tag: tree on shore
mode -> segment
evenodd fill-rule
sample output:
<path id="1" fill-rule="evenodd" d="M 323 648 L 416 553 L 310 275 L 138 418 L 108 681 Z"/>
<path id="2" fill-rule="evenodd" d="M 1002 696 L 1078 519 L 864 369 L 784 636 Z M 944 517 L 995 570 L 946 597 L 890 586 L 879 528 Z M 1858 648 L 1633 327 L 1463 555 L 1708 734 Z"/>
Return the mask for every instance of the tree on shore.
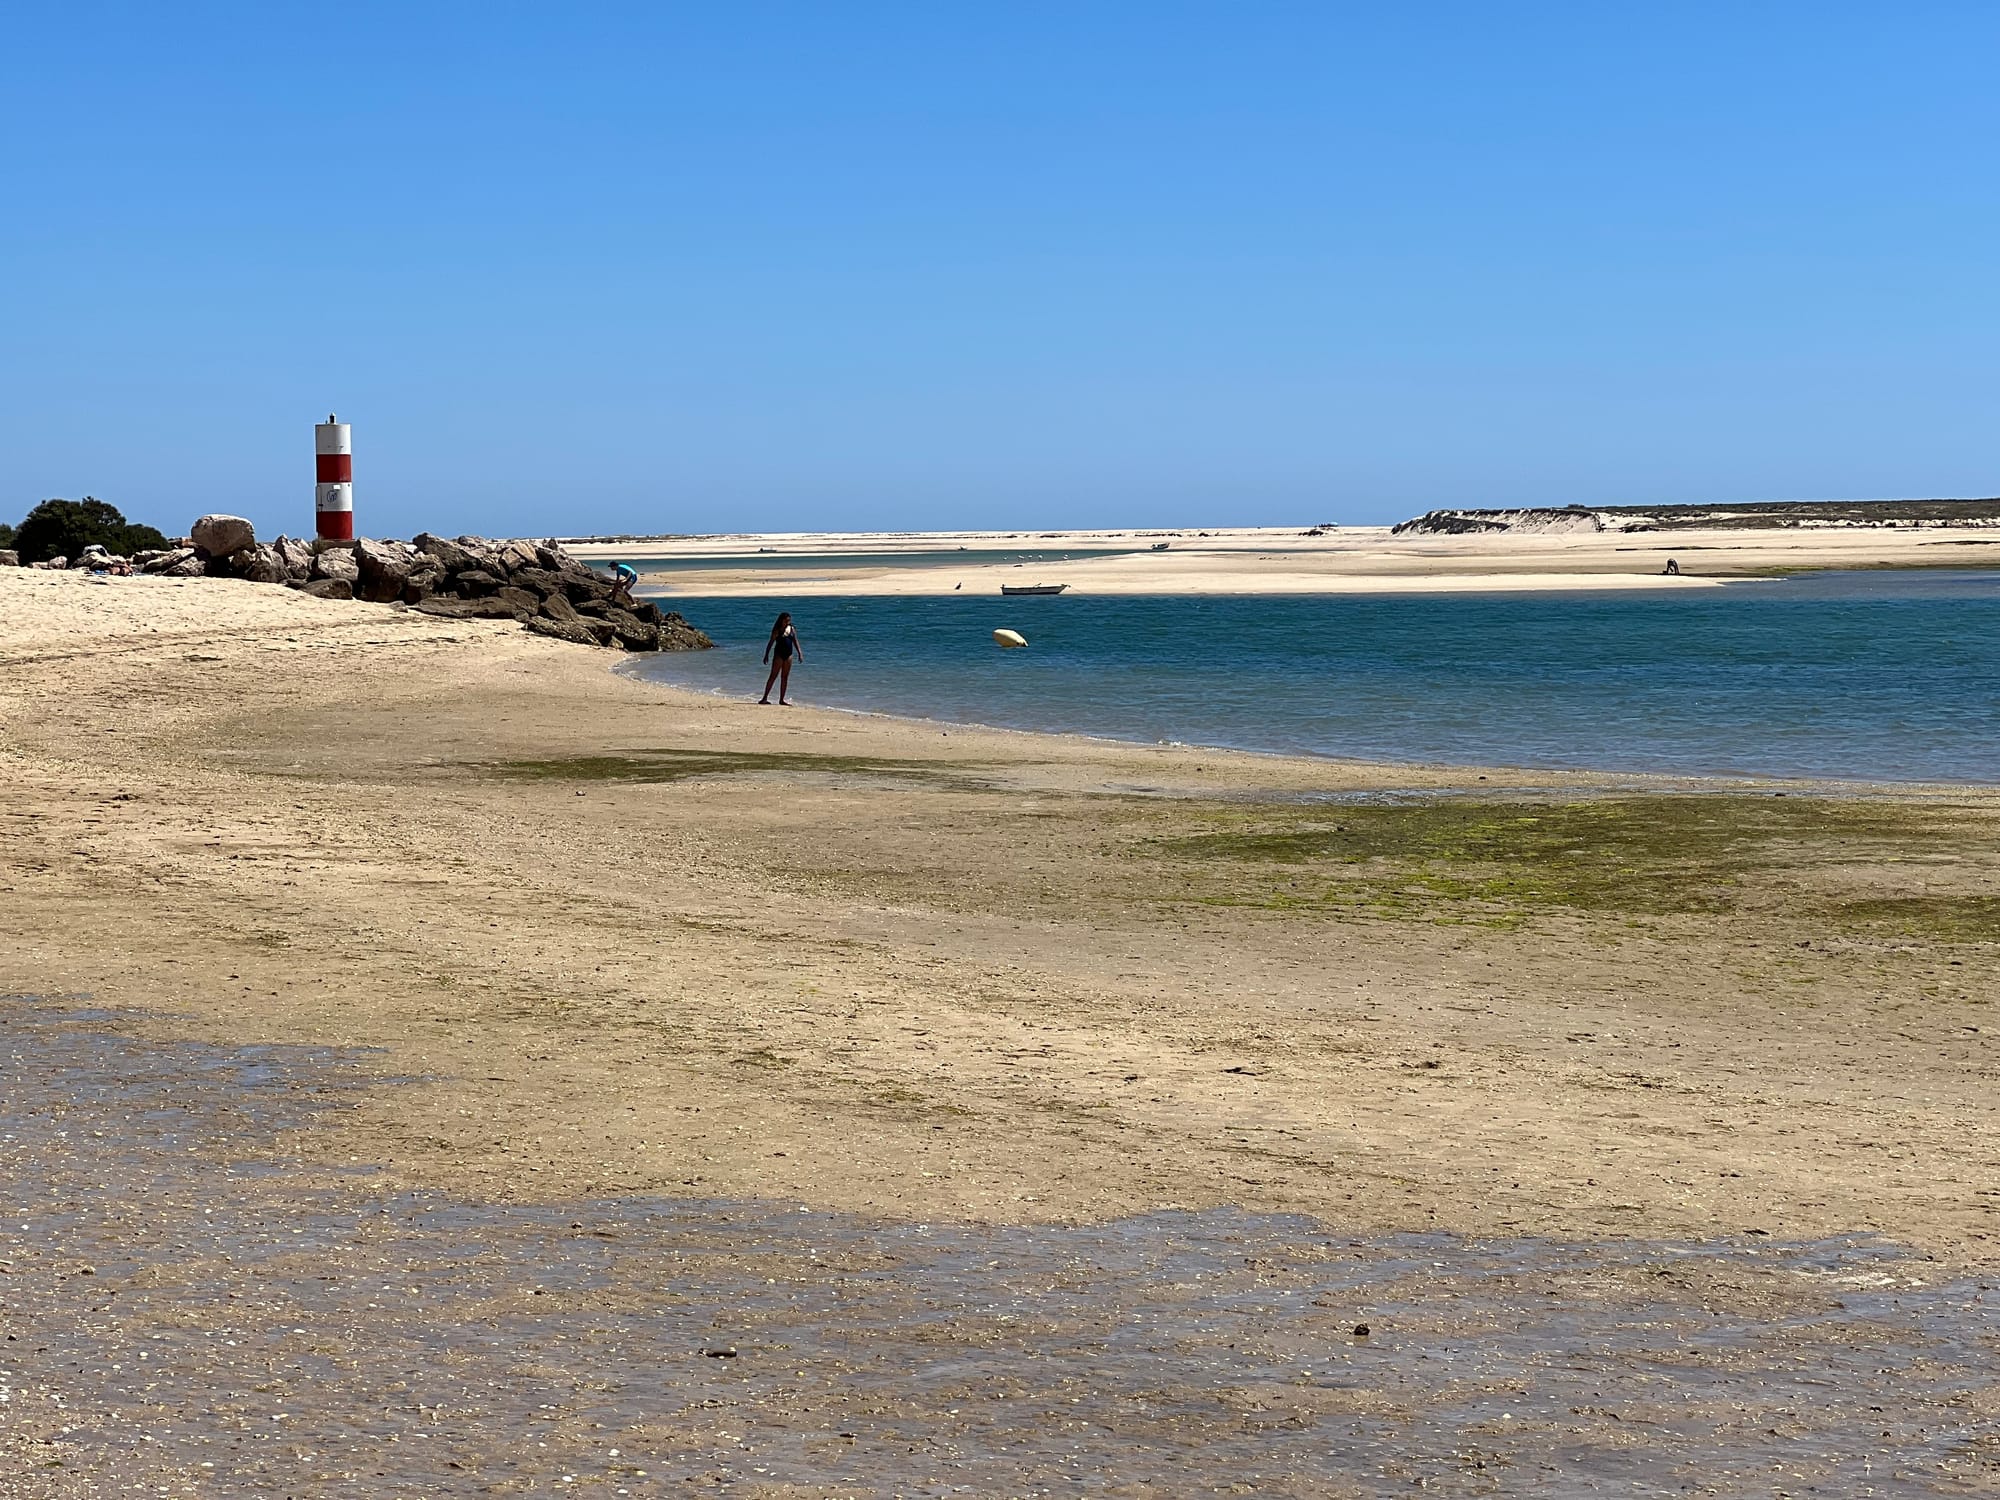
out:
<path id="1" fill-rule="evenodd" d="M 0 522 L 0 548 L 12 549 L 16 536 L 16 529 L 12 524 Z"/>
<path id="2" fill-rule="evenodd" d="M 166 548 L 168 539 L 153 527 L 128 522 L 116 507 L 87 495 L 82 500 L 48 499 L 36 506 L 13 531 L 12 545 L 24 563 L 44 561 L 60 556 L 75 558 L 87 545 L 100 544 L 113 554 L 128 555 L 138 550 Z"/>

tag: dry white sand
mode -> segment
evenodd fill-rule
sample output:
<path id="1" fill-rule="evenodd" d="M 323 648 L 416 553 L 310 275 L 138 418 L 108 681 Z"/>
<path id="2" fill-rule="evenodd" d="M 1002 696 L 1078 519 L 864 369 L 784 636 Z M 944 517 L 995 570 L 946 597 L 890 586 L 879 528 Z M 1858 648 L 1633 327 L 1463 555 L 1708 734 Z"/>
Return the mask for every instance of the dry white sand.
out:
<path id="1" fill-rule="evenodd" d="M 1290 529 L 1226 529 L 1205 533 L 1146 531 L 746 534 L 575 544 L 571 549 L 595 561 L 628 560 L 644 574 L 647 588 L 677 595 L 923 595 L 994 592 L 1008 584 L 1066 584 L 1072 592 L 1134 594 L 1319 593 L 1700 588 L 1783 569 L 1995 565 L 2000 539 L 1990 529 L 1937 527 L 1486 534 L 1442 537 L 1394 535 L 1386 528 L 1329 528 L 1316 537 Z M 995 550 L 1069 553 L 1066 559 L 1022 563 L 982 560 L 976 554 Z M 938 561 L 936 554 L 963 548 L 965 561 Z M 1679 562 L 1680 576 L 1663 574 L 1669 557 Z M 883 561 L 882 554 L 910 554 L 909 561 Z"/>

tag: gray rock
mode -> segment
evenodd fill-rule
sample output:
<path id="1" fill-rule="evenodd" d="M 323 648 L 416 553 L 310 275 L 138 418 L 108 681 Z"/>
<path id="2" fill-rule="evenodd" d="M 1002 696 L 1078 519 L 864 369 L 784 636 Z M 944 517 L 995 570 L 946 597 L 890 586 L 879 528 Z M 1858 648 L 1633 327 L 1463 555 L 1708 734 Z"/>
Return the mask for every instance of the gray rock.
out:
<path id="1" fill-rule="evenodd" d="M 425 555 L 420 555 L 404 583 L 402 597 L 405 603 L 415 604 L 437 591 L 443 581 L 443 575 L 435 560 Z"/>
<path id="2" fill-rule="evenodd" d="M 313 554 L 309 545 L 300 540 L 281 535 L 271 546 L 289 578 L 297 580 L 311 578 Z"/>
<path id="3" fill-rule="evenodd" d="M 613 592 L 613 587 L 608 581 L 590 573 L 564 574 L 564 582 L 567 593 L 572 602 L 580 607 L 589 602 L 608 600 Z"/>
<path id="4" fill-rule="evenodd" d="M 290 574 L 273 546 L 261 545 L 250 550 L 248 559 L 238 564 L 239 576 L 254 583 L 275 584 L 287 582 Z"/>
<path id="5" fill-rule="evenodd" d="M 479 562 L 468 549 L 456 543 L 423 531 L 412 540 L 417 551 L 435 560 L 442 573 L 449 574 L 475 570 Z"/>
<path id="6" fill-rule="evenodd" d="M 320 578 L 303 583 L 297 591 L 312 597 L 333 600 L 353 600 L 354 590 L 351 580 L 340 578 Z"/>
<path id="7" fill-rule="evenodd" d="M 355 540 L 353 553 L 363 579 L 384 576 L 393 576 L 401 580 L 409 575 L 418 554 L 409 545 L 398 541 L 364 538 Z"/>
<path id="8" fill-rule="evenodd" d="M 655 650 L 658 646 L 658 628 L 642 621 L 628 611 L 615 608 L 607 608 L 602 617 L 609 626 L 618 644 L 629 650 Z"/>
<path id="9" fill-rule="evenodd" d="M 479 597 L 491 594 L 501 586 L 501 579 L 483 568 L 458 572 L 451 578 L 451 585 L 454 592 L 467 597 Z"/>
<path id="10" fill-rule="evenodd" d="M 191 548 L 186 550 L 186 554 L 170 565 L 158 569 L 158 576 L 182 578 L 203 576 L 205 566 L 201 558 Z"/>
<path id="11" fill-rule="evenodd" d="M 508 580 L 513 586 L 530 589 L 544 597 L 564 593 L 567 581 L 562 573 L 537 566 L 516 570 Z"/>
<path id="12" fill-rule="evenodd" d="M 157 554 L 143 565 L 141 571 L 154 574 L 162 574 L 187 562 L 194 561 L 197 565 L 195 571 L 199 571 L 199 561 L 194 550 L 190 545 Z"/>
<path id="13" fill-rule="evenodd" d="M 580 645 L 595 647 L 600 644 L 595 634 L 578 619 L 562 620 L 544 616 L 531 619 L 526 622 L 527 629 L 537 634 Z"/>
<path id="14" fill-rule="evenodd" d="M 211 557 L 225 557 L 256 545 L 253 524 L 245 518 L 222 514 L 210 514 L 199 517 L 190 529 L 189 537 L 193 546 Z"/>
<path id="15" fill-rule="evenodd" d="M 357 595 L 371 602 L 388 602 L 401 599 L 416 554 L 407 545 L 397 542 L 360 539 L 355 542 L 353 555 L 358 571 Z"/>
<path id="16" fill-rule="evenodd" d="M 358 581 L 360 575 L 358 565 L 351 551 L 343 548 L 330 548 L 316 552 L 312 560 L 310 575 L 315 580 L 338 580 L 352 584 Z"/>
<path id="17" fill-rule="evenodd" d="M 560 593 L 549 596 L 542 601 L 542 613 L 547 619 L 570 624 L 579 624 L 581 618 L 566 596 Z"/>
<path id="18" fill-rule="evenodd" d="M 19 553 L 11 549 L 0 549 L 0 566 L 20 567 Z"/>
<path id="19" fill-rule="evenodd" d="M 539 559 L 533 544 L 516 539 L 501 543 L 496 550 L 496 560 L 509 575 L 521 568 L 534 568 L 539 566 Z"/>
<path id="20" fill-rule="evenodd" d="M 540 616 L 541 597 L 530 590 L 517 588 L 510 585 L 500 588 L 492 598 L 508 605 L 517 617 L 525 621 Z"/>
<path id="21" fill-rule="evenodd" d="M 434 594 L 415 606 L 419 612 L 438 617 L 454 619 L 468 619 L 489 618 L 511 619 L 517 617 L 515 609 L 506 602 L 496 597 L 463 599 Z"/>
<path id="22" fill-rule="evenodd" d="M 658 628 L 659 636 L 658 650 L 667 651 L 712 649 L 715 643 L 703 632 L 689 624 L 683 617 L 676 613 L 669 612 L 665 614 Z"/>
<path id="23" fill-rule="evenodd" d="M 537 545 L 535 549 L 540 566 L 547 570 L 568 574 L 588 575 L 592 572 L 587 564 L 573 556 L 557 544 L 550 542 Z"/>

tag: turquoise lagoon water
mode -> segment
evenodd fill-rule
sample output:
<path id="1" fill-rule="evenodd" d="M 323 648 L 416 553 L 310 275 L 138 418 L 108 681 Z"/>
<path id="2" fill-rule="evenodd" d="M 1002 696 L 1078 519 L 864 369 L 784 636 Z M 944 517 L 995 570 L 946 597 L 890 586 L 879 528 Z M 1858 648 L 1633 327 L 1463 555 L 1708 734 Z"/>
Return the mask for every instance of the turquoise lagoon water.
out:
<path id="1" fill-rule="evenodd" d="M 1681 592 L 1336 596 L 945 598 L 692 599 L 672 601 L 720 643 L 714 652 L 647 659 L 635 669 L 664 681 L 754 698 L 762 687 L 762 643 L 778 607 L 793 608 L 807 657 L 793 681 L 799 701 L 958 722 L 1340 757 L 1559 768 L 1977 782 L 2000 781 L 2000 572 L 1887 570 L 1806 575 Z M 997 626 L 1020 630 L 1030 647 L 1001 651 L 990 639 Z"/>

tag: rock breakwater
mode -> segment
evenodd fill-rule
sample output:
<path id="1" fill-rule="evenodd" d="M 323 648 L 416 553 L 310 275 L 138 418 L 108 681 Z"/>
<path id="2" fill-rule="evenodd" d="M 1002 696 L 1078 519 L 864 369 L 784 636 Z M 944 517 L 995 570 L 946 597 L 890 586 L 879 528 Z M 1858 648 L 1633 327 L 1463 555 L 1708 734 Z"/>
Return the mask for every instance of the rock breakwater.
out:
<path id="1" fill-rule="evenodd" d="M 530 631 L 573 644 L 638 651 L 698 650 L 713 646 L 709 637 L 674 612 L 632 596 L 626 583 L 595 571 L 554 542 L 420 533 L 410 541 L 361 538 L 350 541 L 308 541 L 281 535 L 271 543 L 259 543 L 249 520 L 219 513 L 198 518 L 186 538 L 169 547 L 118 556 L 93 546 L 74 559 L 60 557 L 29 565 L 39 569 L 85 570 L 98 573 L 221 578 L 288 587 L 318 598 L 391 604 L 449 618 L 515 619 Z M 0 565 L 18 565 L 17 555 L 0 551 Z"/>

